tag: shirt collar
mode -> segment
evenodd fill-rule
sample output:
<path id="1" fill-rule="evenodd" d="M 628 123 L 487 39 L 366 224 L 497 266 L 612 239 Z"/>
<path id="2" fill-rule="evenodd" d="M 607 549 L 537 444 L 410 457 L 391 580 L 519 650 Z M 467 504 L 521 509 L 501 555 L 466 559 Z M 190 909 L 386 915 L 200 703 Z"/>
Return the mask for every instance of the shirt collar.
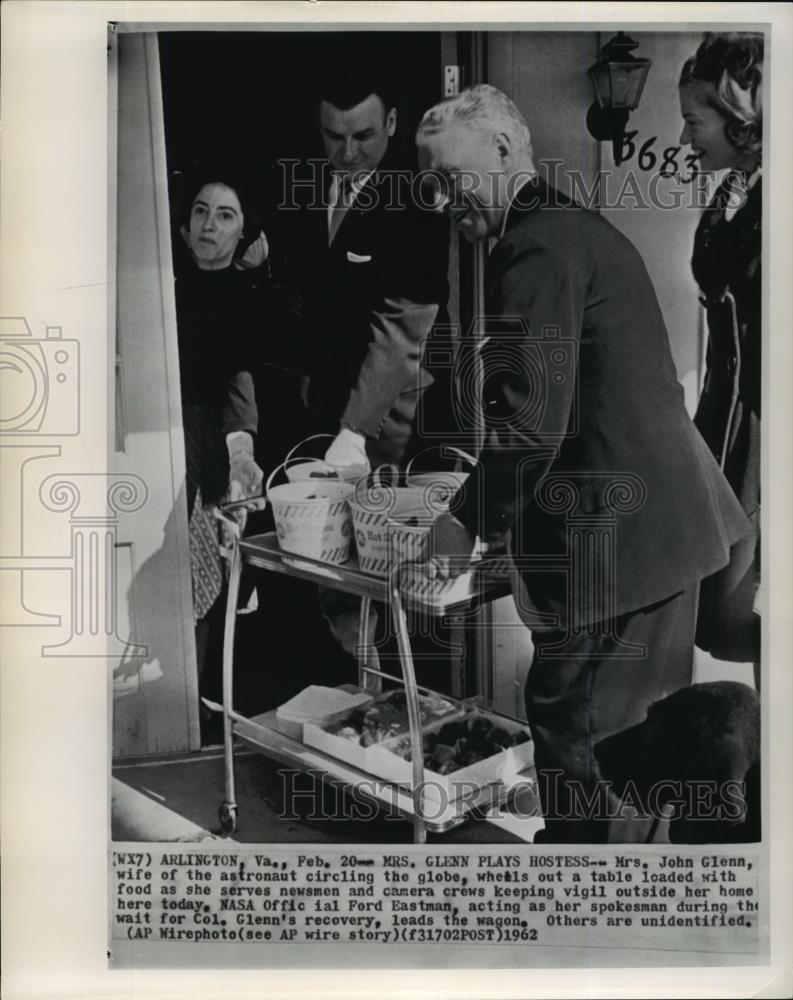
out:
<path id="1" fill-rule="evenodd" d="M 748 178 L 739 172 L 733 174 L 728 181 L 731 190 L 727 202 L 724 208 L 724 218 L 726 222 L 730 223 L 746 202 L 748 194 L 759 181 L 761 177 L 761 168 L 758 167 Z"/>

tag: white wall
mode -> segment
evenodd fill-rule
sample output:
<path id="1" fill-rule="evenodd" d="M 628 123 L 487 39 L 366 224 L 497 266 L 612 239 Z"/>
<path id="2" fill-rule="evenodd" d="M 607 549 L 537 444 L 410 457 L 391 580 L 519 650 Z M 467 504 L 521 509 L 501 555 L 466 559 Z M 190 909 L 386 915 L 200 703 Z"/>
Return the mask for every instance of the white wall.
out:
<path id="1" fill-rule="evenodd" d="M 592 184 L 599 168 L 607 173 L 607 187 L 601 189 L 612 196 L 603 200 L 602 214 L 630 238 L 644 258 L 654 284 L 667 325 L 678 374 L 685 387 L 689 406 L 692 410 L 697 397 L 702 338 L 701 311 L 689 264 L 699 210 L 684 205 L 674 209 L 637 207 L 637 199 L 623 198 L 624 208 L 609 207 L 623 188 L 629 170 L 636 179 L 641 202 L 651 205 L 651 179 L 662 158 L 651 173 L 637 169 L 637 157 L 615 168 L 610 142 L 598 143 L 588 134 L 585 115 L 594 98 L 587 70 L 612 32 L 525 32 L 493 33 L 489 38 L 489 82 L 508 93 L 525 115 L 532 133 L 535 156 L 538 163 L 563 160 L 562 170 L 579 171 L 587 184 Z M 654 152 L 677 144 L 682 126 L 678 107 L 677 81 L 684 59 L 694 51 L 701 37 L 691 33 L 630 32 L 639 45 L 635 54 L 653 60 L 639 108 L 632 115 L 627 129 L 638 130 L 638 143 L 657 135 Z M 671 184 L 656 182 L 663 199 L 671 200 Z M 688 196 L 689 186 L 676 186 Z M 683 164 L 684 148 L 677 158 Z"/>
<path id="2" fill-rule="evenodd" d="M 586 69 L 597 57 L 596 35 L 591 32 L 533 32 L 492 33 L 489 37 L 488 66 L 489 82 L 505 92 L 519 107 L 530 127 L 536 161 L 562 160 L 566 166 L 579 170 L 587 177 L 593 177 L 598 165 L 598 146 L 589 136 L 584 125 L 586 111 L 593 98 Z"/>
<path id="3" fill-rule="evenodd" d="M 697 289 L 690 268 L 693 239 L 700 212 L 692 198 L 692 185 L 673 181 L 655 181 L 664 149 L 677 146 L 682 126 L 678 101 L 677 82 L 682 64 L 695 50 L 702 37 L 698 34 L 630 33 L 639 44 L 636 54 L 652 59 L 652 63 L 639 107 L 631 116 L 627 130 L 636 130 L 637 154 L 618 167 L 614 166 L 611 143 L 601 144 L 602 169 L 613 174 L 615 203 L 630 171 L 637 182 L 638 200 L 627 196 L 620 207 L 604 207 L 602 213 L 632 241 L 642 255 L 654 284 L 666 323 L 679 378 L 685 388 L 688 410 L 693 413 L 699 393 L 704 330 Z M 654 136 L 658 139 L 647 151 L 648 156 L 657 155 L 657 163 L 650 172 L 638 167 L 640 146 Z M 676 208 L 654 207 L 654 202 L 671 203 L 681 195 L 684 201 Z M 685 146 L 677 156 L 677 162 L 684 168 L 684 157 L 691 149 Z M 646 203 L 649 207 L 635 207 L 638 201 Z M 658 194 L 653 198 L 652 190 L 655 185 Z"/>

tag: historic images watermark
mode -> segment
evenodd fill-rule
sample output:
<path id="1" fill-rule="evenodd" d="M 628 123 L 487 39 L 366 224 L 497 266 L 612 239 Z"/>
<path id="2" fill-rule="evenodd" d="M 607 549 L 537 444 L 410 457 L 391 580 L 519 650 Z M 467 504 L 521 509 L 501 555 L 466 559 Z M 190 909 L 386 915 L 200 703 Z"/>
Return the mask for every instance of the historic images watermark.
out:
<path id="1" fill-rule="evenodd" d="M 685 209 L 701 212 L 709 207 L 712 196 L 710 187 L 697 182 L 708 175 L 696 170 L 696 163 L 687 163 L 687 172 L 679 170 L 676 158 L 663 160 L 658 170 L 624 169 L 600 169 L 588 179 L 584 172 L 564 165 L 564 160 L 542 160 L 535 171 L 520 170 L 511 175 L 504 190 L 500 187 L 502 175 L 494 172 L 483 175 L 462 170 L 450 174 L 436 170 L 382 170 L 350 177 L 356 190 L 355 207 L 359 212 L 381 209 L 394 212 L 414 207 L 424 211 L 458 211 L 472 195 L 485 207 L 495 205 L 506 196 L 510 202 L 527 209 L 534 208 L 568 210 L 572 208 L 618 211 L 652 210 L 671 211 Z M 280 179 L 278 209 L 287 212 L 305 210 L 328 211 L 329 178 L 334 175 L 325 160 L 317 158 L 304 160 L 285 158 L 277 161 Z M 744 205 L 747 194 L 740 187 L 729 192 L 730 206 L 736 210 Z"/>
<path id="2" fill-rule="evenodd" d="M 509 801 L 496 798 L 488 813 L 491 819 L 507 815 L 528 819 L 541 817 L 540 802 L 550 799 L 566 803 L 556 818 L 607 822 L 635 818 L 658 821 L 684 819 L 688 822 L 739 824 L 747 817 L 746 782 L 742 780 L 666 779 L 655 781 L 645 789 L 632 780 L 618 785 L 602 778 L 588 785 L 576 780 L 563 778 L 563 771 L 547 770 L 532 778 L 524 778 L 511 787 Z M 367 821 L 405 821 L 394 796 L 390 803 L 386 793 L 393 790 L 393 783 L 371 778 L 346 786 L 330 783 L 323 772 L 280 769 L 282 804 L 279 819 L 332 822 Z M 452 822 L 461 820 L 466 816 L 472 802 L 479 800 L 485 786 L 473 780 L 459 780 L 450 786 L 429 778 L 411 790 L 414 808 L 425 820 L 434 821 L 442 817 Z M 543 794 L 537 797 L 541 785 Z"/>

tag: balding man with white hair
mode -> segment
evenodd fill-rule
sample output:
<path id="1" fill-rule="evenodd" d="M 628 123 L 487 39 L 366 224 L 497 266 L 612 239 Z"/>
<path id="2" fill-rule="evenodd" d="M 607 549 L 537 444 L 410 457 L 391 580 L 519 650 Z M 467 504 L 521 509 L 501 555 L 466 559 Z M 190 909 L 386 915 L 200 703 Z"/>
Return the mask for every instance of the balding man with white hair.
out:
<path id="1" fill-rule="evenodd" d="M 528 126 L 515 105 L 501 92 L 483 84 L 429 109 L 416 132 L 420 165 L 436 189 L 437 204 L 469 241 L 496 240 L 488 261 L 484 342 L 481 352 L 486 439 L 476 469 L 446 515 L 438 519 L 430 540 L 430 572 L 455 575 L 467 567 L 477 535 L 487 544 L 506 535 L 515 568 L 514 583 L 517 606 L 532 631 L 535 650 L 526 685 L 526 710 L 533 737 L 548 842 L 641 841 L 656 827 L 651 818 L 620 816 L 615 797 L 600 781 L 595 749 L 598 740 L 642 720 L 650 704 L 691 682 L 698 582 L 729 562 L 730 549 L 750 527 L 719 468 L 687 415 L 659 305 L 642 259 L 630 242 L 600 215 L 580 208 L 546 185 L 535 169 Z"/>

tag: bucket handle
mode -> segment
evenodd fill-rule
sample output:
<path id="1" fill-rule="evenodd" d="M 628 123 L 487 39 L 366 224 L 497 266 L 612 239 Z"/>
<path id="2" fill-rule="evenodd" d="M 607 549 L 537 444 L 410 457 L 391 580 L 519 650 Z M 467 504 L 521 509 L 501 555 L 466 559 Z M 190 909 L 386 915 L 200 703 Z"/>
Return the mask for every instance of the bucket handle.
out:
<path id="1" fill-rule="evenodd" d="M 293 465 L 297 462 L 303 462 L 306 460 L 298 455 L 287 455 L 281 464 L 276 466 L 267 478 L 267 482 L 264 485 L 263 495 L 269 499 L 270 485 L 275 477 L 275 474 L 283 469 L 285 472 L 288 465 Z M 332 480 L 334 482 L 344 482 L 341 478 Z M 335 466 L 330 467 L 335 469 Z"/>
<path id="2" fill-rule="evenodd" d="M 265 483 L 264 489 L 264 493 L 269 502 L 269 496 L 271 484 L 274 477 L 280 470 L 285 469 L 286 462 L 282 462 L 271 471 Z"/>
<path id="3" fill-rule="evenodd" d="M 294 461 L 295 459 L 289 457 L 272 470 L 267 478 L 264 489 L 264 494 L 269 501 L 269 492 L 272 481 L 279 471 L 283 470 L 285 471 L 290 461 Z"/>
<path id="4" fill-rule="evenodd" d="M 359 480 L 356 489 L 356 493 L 359 486 L 367 490 L 380 488 L 385 490 L 394 489 L 398 486 L 400 473 L 398 466 L 393 463 L 384 463 L 369 472 Z M 385 472 L 388 472 L 388 481 L 385 480 Z"/>
<path id="5" fill-rule="evenodd" d="M 399 469 L 397 465 L 393 463 L 384 463 L 369 472 L 366 477 L 367 482 L 371 481 L 371 484 L 375 486 L 394 486 L 398 483 L 399 477 Z M 388 470 L 390 482 L 385 482 L 383 476 Z"/>
<path id="6" fill-rule="evenodd" d="M 355 489 L 350 500 L 361 503 L 361 497 L 366 497 L 376 504 L 380 505 L 381 499 L 388 502 L 387 513 L 392 510 L 396 500 L 396 490 L 398 486 L 400 472 L 397 464 L 385 463 L 372 470 L 355 484 Z M 384 476 L 388 470 L 390 481 L 386 483 Z"/>
<path id="7" fill-rule="evenodd" d="M 264 489 L 264 496 L 268 496 L 271 483 L 276 474 L 283 468 L 284 472 L 289 465 L 304 461 L 302 457 L 293 455 L 290 453 L 285 460 L 274 468 L 267 478 Z"/>
<path id="8" fill-rule="evenodd" d="M 294 456 L 296 452 L 306 444 L 313 440 L 322 439 L 335 439 L 335 435 L 328 433 L 318 433 L 309 436 L 296 444 L 292 448 L 288 453 L 284 461 L 286 463 Z"/>
<path id="9" fill-rule="evenodd" d="M 445 453 L 450 453 L 467 462 L 473 467 L 477 464 L 475 459 L 470 454 L 455 446 L 447 445 L 442 445 L 439 449 L 442 455 Z M 413 462 L 417 458 L 427 452 L 435 450 L 435 446 L 430 446 L 412 457 L 408 462 L 406 466 L 405 473 L 406 477 L 410 475 Z"/>

